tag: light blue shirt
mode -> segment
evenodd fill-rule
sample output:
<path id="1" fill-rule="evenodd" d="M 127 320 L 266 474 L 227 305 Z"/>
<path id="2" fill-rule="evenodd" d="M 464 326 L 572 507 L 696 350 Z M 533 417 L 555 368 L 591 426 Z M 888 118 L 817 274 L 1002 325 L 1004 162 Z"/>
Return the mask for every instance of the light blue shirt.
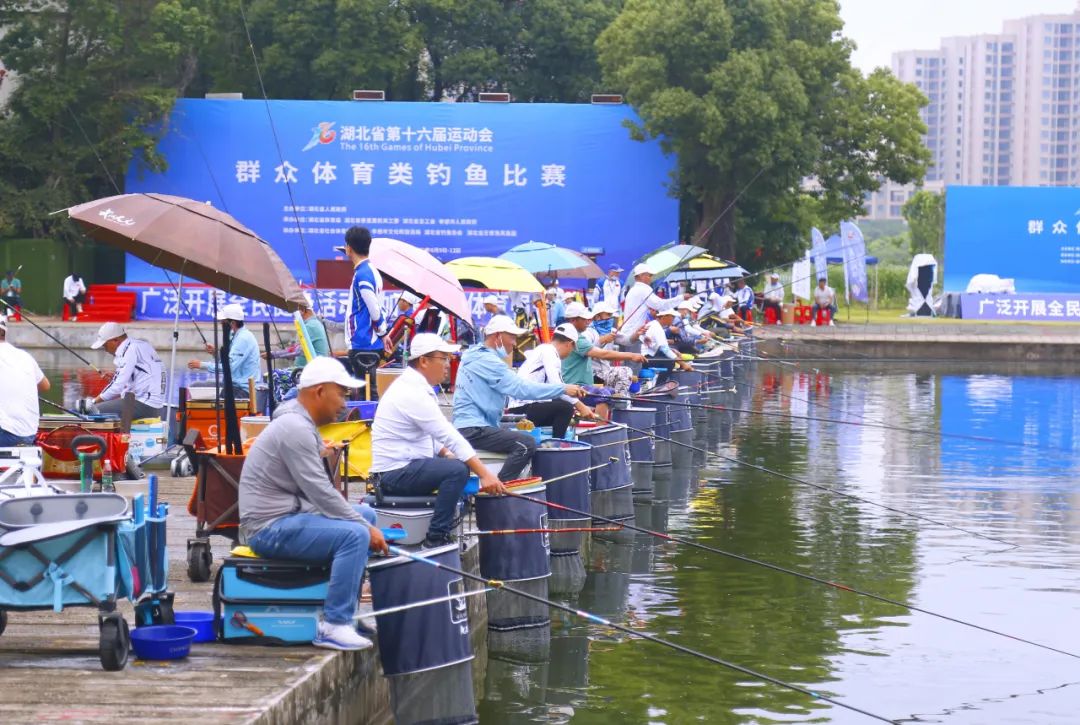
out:
<path id="1" fill-rule="evenodd" d="M 481 427 L 497 427 L 508 399 L 539 400 L 554 399 L 563 393 L 564 387 L 563 383 L 537 383 L 518 376 L 495 351 L 485 345 L 478 345 L 467 349 L 462 356 L 457 378 L 453 403 L 453 423 L 456 428 Z"/>
<path id="2" fill-rule="evenodd" d="M 233 335 L 230 347 L 229 360 L 232 379 L 235 386 L 246 387 L 249 378 L 260 379 L 260 357 L 258 344 L 255 337 L 247 327 L 243 327 Z M 207 371 L 217 372 L 218 367 L 215 362 L 204 363 L 200 366 Z"/>

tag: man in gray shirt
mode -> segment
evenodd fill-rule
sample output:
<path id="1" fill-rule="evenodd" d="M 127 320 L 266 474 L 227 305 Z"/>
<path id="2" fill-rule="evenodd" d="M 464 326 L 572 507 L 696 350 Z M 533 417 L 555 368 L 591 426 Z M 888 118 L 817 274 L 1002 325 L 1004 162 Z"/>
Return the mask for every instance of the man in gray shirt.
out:
<path id="1" fill-rule="evenodd" d="M 348 389 L 363 387 L 363 382 L 349 376 L 343 365 L 334 358 L 320 357 L 309 362 L 299 378 L 297 398 L 279 407 L 270 425 L 260 434 L 248 453 L 240 479 L 239 501 L 241 536 L 258 556 L 331 565 L 331 573 L 322 618 L 318 623 L 314 646 L 343 650 L 367 649 L 372 643 L 356 631 L 353 620 L 369 549 L 389 553 L 380 529 L 374 527 L 375 512 L 366 505 L 351 506 L 332 486 L 322 462 L 323 443 L 317 427 L 333 422 L 344 409 Z"/>

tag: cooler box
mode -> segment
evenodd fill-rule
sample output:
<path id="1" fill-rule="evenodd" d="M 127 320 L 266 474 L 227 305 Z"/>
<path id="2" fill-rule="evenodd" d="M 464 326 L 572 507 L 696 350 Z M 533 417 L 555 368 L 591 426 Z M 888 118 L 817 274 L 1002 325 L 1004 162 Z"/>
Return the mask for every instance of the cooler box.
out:
<path id="1" fill-rule="evenodd" d="M 216 578 L 213 599 L 217 637 L 223 641 L 268 644 L 309 644 L 315 638 L 317 622 L 321 616 L 330 576 L 330 565 L 320 566 L 299 562 L 230 556 L 224 560 Z"/>
<path id="2" fill-rule="evenodd" d="M 167 436 L 164 423 L 159 417 L 133 420 L 129 437 L 129 451 L 133 459 L 139 462 L 160 455 L 165 448 Z"/>
<path id="3" fill-rule="evenodd" d="M 42 473 L 47 478 L 79 479 L 80 475 L 78 456 L 70 447 L 74 438 L 83 435 L 98 435 L 106 441 L 106 458 L 110 461 L 114 477 L 125 470 L 130 437 L 120 431 L 119 419 L 100 422 L 78 421 L 70 417 L 58 418 L 42 416 L 39 423 L 39 431 L 34 441 L 43 451 Z M 93 478 L 100 480 L 103 458 L 93 461 Z"/>

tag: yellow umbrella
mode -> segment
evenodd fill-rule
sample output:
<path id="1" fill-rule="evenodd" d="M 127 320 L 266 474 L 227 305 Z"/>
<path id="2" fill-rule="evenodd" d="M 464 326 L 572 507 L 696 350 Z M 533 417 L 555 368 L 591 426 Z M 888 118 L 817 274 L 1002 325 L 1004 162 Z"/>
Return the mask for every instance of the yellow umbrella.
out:
<path id="1" fill-rule="evenodd" d="M 542 294 L 545 288 L 532 274 L 518 264 L 502 259 L 491 257 L 466 257 L 449 261 L 445 264 L 465 287 L 480 287 L 491 290 Z"/>

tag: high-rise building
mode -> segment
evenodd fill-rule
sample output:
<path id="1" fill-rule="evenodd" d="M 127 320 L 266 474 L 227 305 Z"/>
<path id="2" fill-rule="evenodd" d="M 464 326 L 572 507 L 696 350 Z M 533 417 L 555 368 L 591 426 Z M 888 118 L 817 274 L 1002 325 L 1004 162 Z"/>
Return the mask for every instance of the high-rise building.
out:
<path id="1" fill-rule="evenodd" d="M 1064 15 L 1038 15 L 1004 22 L 1002 33 L 944 38 L 938 49 L 898 51 L 892 55 L 892 71 L 900 80 L 915 84 L 930 101 L 920 114 L 927 125 L 925 142 L 933 160 L 925 180 L 947 185 L 1069 186 L 1080 183 L 1080 1 L 1075 12 Z M 874 218 L 896 218 L 886 212 L 896 204 L 881 203 L 880 192 L 868 198 L 868 215 Z M 885 191 L 892 199 L 910 195 L 911 189 L 891 184 Z"/>

